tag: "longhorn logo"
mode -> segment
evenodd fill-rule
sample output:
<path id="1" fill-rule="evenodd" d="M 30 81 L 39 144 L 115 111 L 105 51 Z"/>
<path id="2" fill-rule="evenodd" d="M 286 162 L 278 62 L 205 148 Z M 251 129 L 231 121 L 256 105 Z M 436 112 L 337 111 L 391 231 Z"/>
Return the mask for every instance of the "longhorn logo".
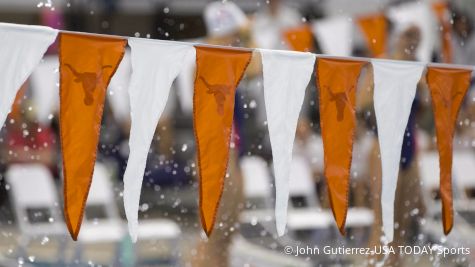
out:
<path id="1" fill-rule="evenodd" d="M 352 108 L 352 106 L 350 102 L 350 97 L 349 93 L 355 88 L 353 86 L 347 89 L 347 90 L 343 92 L 333 93 L 329 87 L 328 86 L 324 86 L 328 92 L 330 96 L 330 101 L 335 102 L 335 104 L 337 111 L 337 119 L 338 121 L 342 121 L 344 117 L 344 110 L 346 106 Z"/>
<path id="2" fill-rule="evenodd" d="M 226 96 L 230 94 L 231 90 L 231 86 L 224 84 L 211 84 L 206 81 L 201 75 L 200 78 L 208 89 L 206 93 L 214 95 L 215 99 L 218 109 L 217 108 L 218 114 L 222 116 L 224 113 L 224 103 L 226 99 Z"/>
<path id="3" fill-rule="evenodd" d="M 88 106 L 92 104 L 94 100 L 93 94 L 96 87 L 102 77 L 102 73 L 104 69 L 111 68 L 113 67 L 110 65 L 102 66 L 102 67 L 99 73 L 97 74 L 93 72 L 88 72 L 80 73 L 69 64 L 66 63 L 65 66 L 68 67 L 75 77 L 74 81 L 78 83 L 82 83 L 82 86 L 85 94 L 84 99 L 84 103 Z"/>

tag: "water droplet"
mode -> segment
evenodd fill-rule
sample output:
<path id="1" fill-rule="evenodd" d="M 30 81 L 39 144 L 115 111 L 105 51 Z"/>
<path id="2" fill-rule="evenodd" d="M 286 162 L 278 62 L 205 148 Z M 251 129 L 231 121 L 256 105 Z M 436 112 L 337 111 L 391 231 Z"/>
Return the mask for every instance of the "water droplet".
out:
<path id="1" fill-rule="evenodd" d="M 188 147 L 187 144 L 183 144 L 181 150 L 183 152 L 187 151 Z"/>
<path id="2" fill-rule="evenodd" d="M 42 238 L 44 239 L 42 239 L 40 244 L 43 245 L 47 244 L 49 242 L 49 238 L 46 236 L 44 237 Z"/>

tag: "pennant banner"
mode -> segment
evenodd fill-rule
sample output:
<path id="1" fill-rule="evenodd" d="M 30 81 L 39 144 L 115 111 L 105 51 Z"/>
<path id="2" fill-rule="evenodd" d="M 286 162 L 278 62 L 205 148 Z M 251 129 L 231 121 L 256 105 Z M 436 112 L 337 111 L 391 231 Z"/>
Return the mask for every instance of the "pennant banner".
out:
<path id="1" fill-rule="evenodd" d="M 193 114 L 195 135 L 197 146 L 200 183 L 200 211 L 202 224 L 207 235 L 211 234 L 224 185 L 224 181 L 229 155 L 229 148 L 234 110 L 235 90 L 252 56 L 252 52 L 243 50 L 215 48 L 196 46 L 196 71 Z"/>
<path id="2" fill-rule="evenodd" d="M 32 86 L 31 86 L 34 102 L 35 113 L 39 123 L 45 125 L 51 122 L 51 114 L 55 114 L 58 110 L 59 104 L 59 64 L 57 56 L 45 56 L 41 63 L 34 70 L 30 77 Z"/>
<path id="3" fill-rule="evenodd" d="M 428 67 L 427 80 L 431 93 L 433 110 L 435 119 L 437 142 L 440 160 L 440 193 L 442 201 L 442 209 L 444 233 L 448 235 L 453 226 L 452 181 L 452 158 L 454 130 L 459 110 L 464 97 L 469 87 L 471 78 L 472 70 L 458 69 L 452 69 L 432 67 Z"/>
<path id="4" fill-rule="evenodd" d="M 327 180 L 330 202 L 333 214 L 337 223 L 340 233 L 344 234 L 344 229 L 348 206 L 349 184 L 351 162 L 352 160 L 353 138 L 356 124 L 355 109 L 355 99 L 359 76 L 363 67 L 367 62 L 360 61 L 329 59 L 319 58 L 317 62 L 317 87 L 319 91 L 320 109 L 320 124 L 324 148 L 324 173 Z"/>
<path id="5" fill-rule="evenodd" d="M 358 18 L 357 22 L 361 29 L 366 39 L 369 48 L 371 52 L 374 57 L 382 57 L 385 55 L 387 47 L 387 30 L 388 32 L 387 20 L 384 14 L 377 14 Z"/>
<path id="6" fill-rule="evenodd" d="M 388 9 L 387 15 L 393 24 L 395 35 L 404 31 L 411 26 L 415 26 L 421 31 L 420 41 L 416 53 L 417 59 L 424 62 L 430 62 L 434 46 L 436 27 L 435 19 L 428 3 L 426 2 L 411 2 Z"/>
<path id="7" fill-rule="evenodd" d="M 178 75 L 182 68 L 182 63 L 187 55 L 193 52 L 194 47 L 186 44 L 178 44 L 144 39 L 130 38 L 129 45 L 131 48 L 132 76 L 129 90 L 131 109 L 131 127 L 129 143 L 130 152 L 126 170 L 124 176 L 124 203 L 125 211 L 129 226 L 129 231 L 133 241 L 135 243 L 137 239 L 138 217 L 138 212 L 143 176 L 146 165 L 149 149 L 160 117 L 166 105 L 171 86 L 173 82 Z"/>
<path id="8" fill-rule="evenodd" d="M 391 62 L 383 60 L 372 60 L 374 75 L 374 103 L 382 165 L 382 191 L 381 196 L 383 228 L 388 242 L 393 241 L 394 209 L 394 203 L 397 184 L 402 145 L 405 131 L 418 84 L 425 66 L 408 62 Z"/>
<path id="9" fill-rule="evenodd" d="M 1 64 L 0 69 L 0 125 L 3 125 L 17 93 L 21 86 L 25 82 L 36 66 L 37 66 L 50 45 L 55 41 L 58 31 L 48 27 L 19 25 L 14 24 L 0 23 L 0 38 L 2 42 L 0 54 L 0 60 Z"/>
<path id="10" fill-rule="evenodd" d="M 63 155 L 64 189 L 64 197 L 66 222 L 72 238 L 76 241 L 80 229 L 85 205 L 93 174 L 97 148 L 106 89 L 124 54 L 127 41 L 124 39 L 108 37 L 100 37 L 83 34 L 60 33 L 60 122 L 61 144 Z"/>
<path id="11" fill-rule="evenodd" d="M 440 1 L 432 4 L 432 8 L 436 16 L 440 26 L 440 39 L 442 54 L 442 58 L 443 62 L 447 63 L 451 63 L 453 55 L 452 54 L 452 42 L 451 44 L 452 34 L 451 16 L 448 4 L 449 3 Z"/>
<path id="12" fill-rule="evenodd" d="M 124 176 L 124 205 L 132 241 L 137 241 L 138 213 L 142 181 L 150 145 L 157 125 L 166 105 L 172 83 L 181 72 L 192 74 L 195 68 L 193 100 L 193 120 L 199 171 L 201 221 L 207 236 L 211 235 L 224 186 L 233 121 L 236 89 L 252 57 L 252 50 L 199 46 L 183 43 L 130 38 L 131 64 L 123 60 L 127 40 L 123 38 L 62 32 L 59 39 L 60 129 L 63 162 L 65 219 L 72 238 L 77 240 L 93 175 L 106 91 L 109 86 L 120 97 L 112 98 L 115 115 L 118 119 L 128 119 L 128 108 L 124 107 L 130 99 L 131 124 L 129 161 Z M 360 73 L 367 62 L 349 59 L 331 59 L 322 57 L 318 60 L 316 70 L 319 92 L 321 127 L 324 148 L 325 176 L 327 180 L 331 207 L 339 230 L 343 235 L 347 215 L 349 183 L 355 127 L 355 97 Z M 278 235 L 283 236 L 286 226 L 293 144 L 298 120 L 306 89 L 314 68 L 316 54 L 260 49 L 263 69 L 265 104 L 274 163 L 276 194 L 275 216 Z M 372 59 L 374 82 L 374 103 L 382 165 L 382 188 L 381 199 L 383 228 L 388 243 L 394 238 L 394 205 L 403 141 L 418 83 L 425 68 L 424 64 L 409 62 Z M 428 66 L 427 81 L 431 92 L 440 161 L 440 188 L 444 231 L 447 235 L 453 227 L 452 164 L 453 139 L 458 112 L 470 84 L 472 69 Z M 59 31 L 46 27 L 0 23 L 0 36 L 2 40 L 0 83 L 0 121 L 3 125 L 10 108 L 12 116 L 21 112 L 15 97 L 20 101 L 25 91 L 17 93 L 38 64 L 49 46 L 54 42 Z M 290 29 L 283 33 L 288 45 L 299 52 L 313 49 L 312 29 L 320 40 L 324 51 L 337 55 L 349 55 L 351 50 L 351 22 L 344 18 L 333 18 Z M 408 5 L 390 9 L 387 16 L 395 23 L 396 32 L 415 24 L 421 29 L 422 41 L 417 53 L 419 59 L 428 61 L 433 47 L 432 18 L 427 5 Z M 53 95 L 56 77 L 56 61 L 54 57 L 45 61 L 32 77 L 39 123 L 47 123 L 57 100 Z M 387 20 L 383 14 L 358 18 L 358 23 L 368 42 L 370 49 L 375 56 L 383 57 L 387 46 Z M 451 61 L 450 30 L 446 4 L 436 4 L 432 6 L 441 24 L 443 60 Z M 128 96 L 124 88 L 130 72 L 130 64 L 133 70 Z M 333 32 L 339 32 L 347 38 L 334 39 Z M 179 94 L 184 100 L 191 91 L 182 90 Z M 111 81 L 120 64 L 123 72 Z"/>
<path id="13" fill-rule="evenodd" d="M 196 66 L 196 51 L 192 49 L 192 52 L 188 54 L 185 59 L 182 63 L 182 69 L 180 73 L 177 78 L 176 83 L 177 96 L 179 101 L 181 110 L 186 114 L 192 114 L 193 106 L 193 96 L 194 82 Z"/>
<path id="14" fill-rule="evenodd" d="M 305 94 L 305 90 L 310 80 L 313 70 L 315 62 L 315 55 L 310 53 L 304 53 L 264 50 L 260 49 L 262 60 L 265 104 L 267 116 L 267 122 L 269 130 L 269 134 L 272 150 L 276 192 L 276 204 L 275 211 L 277 230 L 279 236 L 283 235 L 285 231 L 289 193 L 289 179 L 293 145 L 296 131 L 297 123 Z"/>
<path id="15" fill-rule="evenodd" d="M 326 19 L 314 21 L 312 25 L 312 29 L 323 52 L 326 54 L 337 56 L 350 56 L 352 52 L 353 42 L 352 43 L 353 26 L 351 21 L 346 17 L 334 17 Z"/>
<path id="16" fill-rule="evenodd" d="M 117 122 L 122 123 L 130 121 L 130 107 L 128 89 L 130 83 L 131 73 L 131 66 L 130 51 L 126 51 L 114 75 L 111 80 L 107 89 L 108 93 L 106 98 L 111 108 L 112 113 L 114 117 Z"/>

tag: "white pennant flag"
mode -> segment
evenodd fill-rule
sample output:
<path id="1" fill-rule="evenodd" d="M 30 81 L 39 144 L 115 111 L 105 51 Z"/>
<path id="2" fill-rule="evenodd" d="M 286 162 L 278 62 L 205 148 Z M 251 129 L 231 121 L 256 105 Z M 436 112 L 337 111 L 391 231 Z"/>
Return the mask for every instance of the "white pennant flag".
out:
<path id="1" fill-rule="evenodd" d="M 122 122 L 130 120 L 130 107 L 129 100 L 128 87 L 130 82 L 131 72 L 130 51 L 125 51 L 123 58 L 109 84 L 107 98 L 109 102 L 114 117 L 117 121 Z"/>
<path id="2" fill-rule="evenodd" d="M 312 30 L 318 41 L 324 53 L 336 56 L 348 56 L 351 54 L 353 45 L 352 46 L 353 23 L 346 17 L 337 17 L 339 16 L 314 21 L 312 24 Z"/>
<path id="3" fill-rule="evenodd" d="M 183 61 L 188 53 L 190 53 L 195 49 L 191 45 L 168 42 L 162 42 L 144 39 L 130 38 L 129 43 L 131 50 L 132 75 L 129 90 L 131 114 L 131 127 L 129 143 L 130 151 L 127 167 L 124 176 L 124 204 L 126 216 L 128 220 L 129 231 L 134 243 L 137 239 L 138 217 L 139 202 L 143 177 L 148 153 L 154 133 L 160 117 L 165 107 L 170 90 L 171 85 L 181 70 Z"/>
<path id="4" fill-rule="evenodd" d="M 277 230 L 279 236 L 284 235 L 287 217 L 287 211 L 289 192 L 289 183 L 290 167 L 292 159 L 292 153 L 298 118 L 302 106 L 306 88 L 309 82 L 314 69 L 315 59 L 315 55 L 310 53 L 304 53 L 284 51 L 273 51 L 261 49 L 260 51 L 262 59 L 265 103 L 269 133 L 272 150 L 276 192 L 276 204 L 275 211 Z"/>
<path id="5" fill-rule="evenodd" d="M 194 50 L 190 53 L 189 53 L 182 64 L 183 64 L 182 70 L 178 76 L 176 82 L 177 95 L 180 105 L 182 111 L 186 114 L 191 114 L 193 111 L 193 102 L 194 86 L 194 82 L 196 67 L 196 51 Z"/>
<path id="6" fill-rule="evenodd" d="M 21 86 L 27 79 L 34 69 L 37 66 L 50 45 L 55 41 L 58 31 L 48 27 L 38 26 L 30 26 L 4 23 L 0 23 L 0 38 L 1 42 L 0 59 L 0 125 L 3 125 L 15 98 L 17 92 Z"/>
<path id="7" fill-rule="evenodd" d="M 401 33 L 411 26 L 417 26 L 421 33 L 421 39 L 416 52 L 417 59 L 424 62 L 430 62 L 437 34 L 438 28 L 434 15 L 431 10 L 430 3 L 423 1 L 418 1 L 416 2 L 410 2 L 389 8 L 387 15 L 394 24 L 395 37 L 396 36 Z"/>
<path id="8" fill-rule="evenodd" d="M 59 65 L 58 56 L 45 56 L 39 65 L 35 69 L 31 75 L 30 79 L 34 102 L 34 107 L 37 119 L 40 124 L 46 124 L 50 123 L 53 114 L 55 114 L 59 109 Z"/>
<path id="9" fill-rule="evenodd" d="M 393 240 L 394 210 L 394 203 L 397 184 L 402 145 L 405 131 L 410 114 L 418 83 L 425 68 L 422 64 L 407 62 L 393 62 L 382 60 L 372 60 L 374 72 L 374 104 L 378 133 L 382 165 L 382 189 L 381 198 L 383 227 L 386 237 L 388 243 Z"/>

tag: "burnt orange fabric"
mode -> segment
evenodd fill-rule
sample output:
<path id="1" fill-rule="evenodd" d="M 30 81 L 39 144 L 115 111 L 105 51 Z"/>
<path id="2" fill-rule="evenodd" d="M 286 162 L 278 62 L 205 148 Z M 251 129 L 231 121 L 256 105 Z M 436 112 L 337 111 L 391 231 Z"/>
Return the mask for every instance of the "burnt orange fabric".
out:
<path id="1" fill-rule="evenodd" d="M 458 114 L 461 104 L 470 84 L 471 70 L 455 69 L 428 67 L 427 80 L 431 93 L 433 109 L 435 120 L 437 143 L 439 153 L 440 173 L 440 193 L 442 201 L 442 209 L 444 232 L 446 235 L 451 231 L 453 224 L 452 189 L 452 167 L 453 139 L 456 122 Z"/>
<path id="2" fill-rule="evenodd" d="M 440 31 L 442 50 L 442 56 L 443 62 L 448 63 L 452 63 L 452 48 L 451 37 L 452 27 L 450 22 L 448 18 L 448 13 L 449 11 L 447 2 L 438 2 L 431 5 L 436 15 L 439 22 L 441 28 Z"/>
<path id="3" fill-rule="evenodd" d="M 13 102 L 10 114 L 8 114 L 8 118 L 11 119 L 17 120 L 21 120 L 21 113 L 25 113 L 25 110 L 22 110 L 23 101 L 25 100 L 26 96 L 26 92 L 29 85 L 29 81 L 26 81 L 20 88 L 17 93 L 14 102 Z"/>
<path id="4" fill-rule="evenodd" d="M 358 18 L 358 23 L 364 35 L 369 47 L 373 57 L 384 57 L 386 51 L 387 45 L 387 20 L 384 14 L 375 14 L 367 16 Z"/>
<path id="5" fill-rule="evenodd" d="M 289 45 L 294 51 L 307 52 L 314 50 L 314 41 L 313 37 L 312 32 L 309 25 L 305 24 L 299 27 L 291 28 L 287 29 L 284 33 L 285 40 L 287 41 Z"/>
<path id="6" fill-rule="evenodd" d="M 355 98 L 358 79 L 362 68 L 366 63 L 362 61 L 356 61 L 319 58 L 317 62 L 317 87 L 319 91 L 320 111 L 320 120 L 322 136 L 324 148 L 324 174 L 326 178 L 328 186 L 331 208 L 339 229 L 343 235 L 348 205 L 350 169 L 352 160 L 353 138 L 356 123 L 355 110 Z"/>
<path id="7" fill-rule="evenodd" d="M 198 159 L 200 182 L 200 209 L 201 221 L 206 234 L 210 235 L 214 226 L 216 215 L 223 189 L 225 175 L 229 157 L 229 148 L 234 111 L 235 90 L 252 56 L 252 52 L 243 50 L 211 48 L 196 46 L 196 73 L 193 106 L 194 129 L 197 146 Z"/>
<path id="8" fill-rule="evenodd" d="M 68 228 L 73 239 L 76 240 L 81 226 L 84 208 L 92 179 L 101 124 L 106 89 L 124 54 L 127 41 L 125 39 L 101 37 L 79 34 L 60 33 L 60 123 L 61 143 L 63 159 L 65 216 Z"/>

